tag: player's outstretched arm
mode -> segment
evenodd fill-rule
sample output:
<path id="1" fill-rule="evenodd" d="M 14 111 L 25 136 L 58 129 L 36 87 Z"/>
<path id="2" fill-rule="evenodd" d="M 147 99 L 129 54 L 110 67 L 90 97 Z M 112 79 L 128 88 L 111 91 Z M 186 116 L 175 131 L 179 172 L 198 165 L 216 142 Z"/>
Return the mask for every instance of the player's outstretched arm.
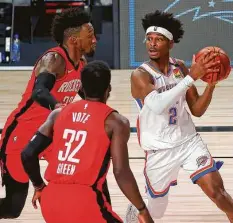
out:
<path id="1" fill-rule="evenodd" d="M 41 106 L 46 108 L 52 110 L 56 108 L 60 105 L 59 103 L 50 93 L 55 83 L 56 79 L 60 78 L 64 75 L 65 71 L 65 61 L 63 57 L 57 53 L 55 52 L 49 52 L 43 56 L 38 63 L 35 69 L 35 73 L 36 77 L 35 83 L 32 94 L 32 99 L 41 105 Z"/>
<path id="2" fill-rule="evenodd" d="M 196 87 L 193 85 L 187 90 L 186 95 L 186 100 L 190 110 L 193 116 L 200 117 L 204 114 L 208 107 L 211 101 L 214 89 L 215 89 L 215 84 L 207 84 L 205 90 L 202 95 L 199 95 Z M 189 74 L 189 71 L 182 61 L 179 61 L 179 64 L 185 76 Z"/>
<path id="3" fill-rule="evenodd" d="M 38 131 L 33 137 L 25 148 L 21 153 L 21 157 L 22 163 L 26 173 L 27 173 L 35 189 L 40 189 L 44 186 L 44 182 L 41 176 L 40 169 L 39 161 L 38 157 L 40 153 L 44 151 L 51 143 L 52 142 L 53 128 L 55 120 L 61 109 L 56 109 L 50 114 L 44 124 L 40 127 Z"/>
<path id="4" fill-rule="evenodd" d="M 121 190 L 124 194 L 135 207 L 139 210 L 140 214 L 143 214 L 148 223 L 153 221 L 151 218 L 143 200 L 140 194 L 136 181 L 132 172 L 129 165 L 128 153 L 128 149 L 127 144 L 130 134 L 130 128 L 129 121 L 124 117 L 114 112 L 109 117 L 107 121 L 107 125 L 112 129 L 111 141 L 111 145 L 110 147 L 113 165 L 113 172 L 118 185 Z"/>

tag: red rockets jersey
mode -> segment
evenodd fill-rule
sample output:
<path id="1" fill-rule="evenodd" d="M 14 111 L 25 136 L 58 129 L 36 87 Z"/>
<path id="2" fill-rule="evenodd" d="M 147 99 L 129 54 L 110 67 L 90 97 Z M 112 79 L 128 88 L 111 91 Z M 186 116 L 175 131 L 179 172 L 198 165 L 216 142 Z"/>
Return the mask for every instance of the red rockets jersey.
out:
<path id="1" fill-rule="evenodd" d="M 46 119 L 51 111 L 41 106 L 36 102 L 34 102 L 31 98 L 32 93 L 36 77 L 35 76 L 35 65 L 30 79 L 28 83 L 25 91 L 22 96 L 22 98 L 17 107 L 11 114 L 8 118 L 3 131 L 2 139 L 4 138 L 4 134 L 9 128 L 11 132 L 16 129 L 20 128 L 21 130 L 25 132 L 24 137 L 25 137 L 22 141 L 26 141 L 30 139 L 40 126 Z M 50 49 L 44 54 L 41 57 L 49 52 L 56 52 L 63 57 L 66 63 L 66 68 L 64 76 L 61 78 L 56 80 L 54 86 L 50 92 L 56 99 L 58 102 L 66 104 L 71 103 L 80 88 L 81 84 L 80 76 L 80 72 L 84 65 L 84 61 L 81 59 L 78 67 L 76 70 L 73 64 L 64 48 L 59 46 Z M 6 153 L 15 153 L 22 152 L 17 148 L 10 148 L 6 147 Z"/>
<path id="2" fill-rule="evenodd" d="M 55 122 L 53 140 L 53 148 L 48 167 L 45 174 L 45 179 L 51 183 L 70 184 L 79 184 L 91 186 L 97 181 L 106 177 L 110 161 L 110 141 L 105 131 L 105 120 L 108 116 L 114 110 L 103 103 L 83 100 L 71 104 L 62 109 Z"/>

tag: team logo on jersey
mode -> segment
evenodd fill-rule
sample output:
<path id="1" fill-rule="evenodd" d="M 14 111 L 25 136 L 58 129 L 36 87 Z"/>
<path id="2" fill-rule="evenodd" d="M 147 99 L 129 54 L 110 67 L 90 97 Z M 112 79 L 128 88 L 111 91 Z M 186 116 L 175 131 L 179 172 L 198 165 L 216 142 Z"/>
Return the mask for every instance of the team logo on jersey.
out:
<path id="1" fill-rule="evenodd" d="M 85 104 L 84 109 L 87 109 L 88 105 L 88 104 L 89 103 Z"/>
<path id="2" fill-rule="evenodd" d="M 58 90 L 58 92 L 78 92 L 81 86 L 81 80 L 77 79 L 74 79 L 63 83 L 62 84 Z"/>
<path id="3" fill-rule="evenodd" d="M 206 166 L 205 165 L 207 162 L 209 158 L 207 155 L 203 155 L 203 156 L 198 157 L 196 161 L 197 161 L 197 163 L 198 167 L 202 166 Z"/>
<path id="4" fill-rule="evenodd" d="M 176 67 L 173 71 L 175 79 L 176 78 L 181 78 L 182 76 L 182 75 L 179 69 L 177 68 Z"/>

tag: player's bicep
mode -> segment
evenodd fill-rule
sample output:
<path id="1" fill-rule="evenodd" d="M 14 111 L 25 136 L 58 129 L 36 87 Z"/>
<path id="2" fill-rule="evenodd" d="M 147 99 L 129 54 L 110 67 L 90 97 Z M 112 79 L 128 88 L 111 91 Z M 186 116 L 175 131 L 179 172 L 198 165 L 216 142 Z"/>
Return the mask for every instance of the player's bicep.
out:
<path id="1" fill-rule="evenodd" d="M 119 172 L 129 167 L 128 153 L 128 149 L 127 144 L 129 139 L 130 133 L 130 126 L 129 121 L 125 118 L 118 114 L 117 115 L 117 121 L 115 121 L 113 125 L 114 125 L 111 139 L 111 143 L 110 148 L 113 165 L 113 169 L 114 173 Z"/>
<path id="2" fill-rule="evenodd" d="M 144 100 L 145 97 L 154 90 L 155 90 L 155 86 L 153 82 L 152 77 L 146 72 L 139 70 L 137 70 L 133 72 L 131 76 L 131 93 L 134 98 L 139 98 L 143 100 Z"/>
<path id="3" fill-rule="evenodd" d="M 38 131 L 45 136 L 52 138 L 53 133 L 53 129 L 55 121 L 57 117 L 61 110 L 61 108 L 59 108 L 51 112 L 47 119 L 40 127 Z"/>
<path id="4" fill-rule="evenodd" d="M 63 76 L 65 72 L 66 64 L 64 58 L 59 54 L 55 52 L 49 52 L 42 57 L 38 63 L 35 69 L 35 75 L 37 76 L 42 73 L 47 73 L 55 75 L 57 77 Z"/>

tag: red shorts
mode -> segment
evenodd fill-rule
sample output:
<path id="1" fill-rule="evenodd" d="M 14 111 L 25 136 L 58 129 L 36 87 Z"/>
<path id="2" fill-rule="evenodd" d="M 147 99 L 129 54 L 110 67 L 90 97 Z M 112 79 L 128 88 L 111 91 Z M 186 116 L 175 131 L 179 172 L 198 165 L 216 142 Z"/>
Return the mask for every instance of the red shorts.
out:
<path id="1" fill-rule="evenodd" d="M 6 166 L 9 173 L 12 178 L 16 181 L 21 183 L 25 183 L 29 182 L 29 178 L 25 171 L 21 161 L 21 155 L 19 154 L 8 154 L 6 158 Z"/>
<path id="2" fill-rule="evenodd" d="M 106 200 L 102 192 L 98 190 L 91 187 L 75 184 L 57 184 L 49 183 L 49 185 L 43 190 L 41 198 L 41 208 L 42 214 L 44 218 L 47 223 L 121 223 L 123 222 L 117 214 L 112 211 L 112 207 Z"/>
<path id="3" fill-rule="evenodd" d="M 25 171 L 24 170 L 21 160 L 21 152 L 27 145 L 33 136 L 35 132 L 30 132 L 26 131 L 21 128 L 15 128 L 7 138 L 7 140 L 5 137 L 7 136 L 3 133 L 1 143 L 3 143 L 4 139 L 6 139 L 7 141 L 5 153 L 6 155 L 6 166 L 9 173 L 13 179 L 19 182 L 24 183 L 28 183 L 29 179 Z M 49 156 L 51 153 L 51 146 L 50 146 L 38 156 L 40 157 L 38 158 L 44 157 L 47 161 L 49 160 Z"/>

